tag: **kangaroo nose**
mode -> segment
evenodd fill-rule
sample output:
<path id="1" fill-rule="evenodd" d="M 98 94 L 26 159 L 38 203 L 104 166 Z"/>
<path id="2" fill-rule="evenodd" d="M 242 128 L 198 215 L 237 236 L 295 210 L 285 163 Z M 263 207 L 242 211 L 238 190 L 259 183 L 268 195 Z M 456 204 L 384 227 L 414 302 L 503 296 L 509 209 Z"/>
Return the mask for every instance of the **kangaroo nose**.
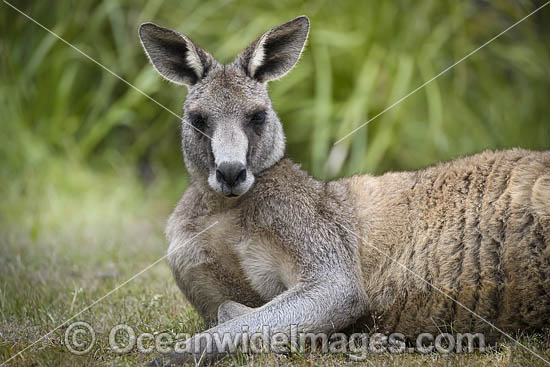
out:
<path id="1" fill-rule="evenodd" d="M 222 162 L 216 170 L 216 179 L 220 182 L 227 184 L 229 187 L 233 187 L 246 180 L 246 167 L 242 163 L 238 162 Z"/>

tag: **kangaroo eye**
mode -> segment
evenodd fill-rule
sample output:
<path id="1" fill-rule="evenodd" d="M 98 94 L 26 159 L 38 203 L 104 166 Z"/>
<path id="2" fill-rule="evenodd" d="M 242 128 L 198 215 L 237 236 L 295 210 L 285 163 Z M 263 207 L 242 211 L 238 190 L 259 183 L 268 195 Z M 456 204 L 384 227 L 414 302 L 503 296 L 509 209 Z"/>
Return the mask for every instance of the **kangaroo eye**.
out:
<path id="1" fill-rule="evenodd" d="M 206 125 L 206 117 L 200 114 L 196 114 L 194 113 L 189 115 L 189 119 L 191 123 L 195 128 L 200 129 L 204 128 Z"/>
<path id="2" fill-rule="evenodd" d="M 265 122 L 266 118 L 266 112 L 264 111 L 261 111 L 254 113 L 251 118 L 251 122 L 254 124 L 262 124 Z"/>

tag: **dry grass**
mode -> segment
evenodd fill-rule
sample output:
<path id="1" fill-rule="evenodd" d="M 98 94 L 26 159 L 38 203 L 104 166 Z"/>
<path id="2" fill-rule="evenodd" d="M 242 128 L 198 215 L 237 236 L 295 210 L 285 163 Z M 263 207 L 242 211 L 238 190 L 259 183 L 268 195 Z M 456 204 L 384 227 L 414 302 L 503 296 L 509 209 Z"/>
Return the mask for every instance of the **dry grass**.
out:
<path id="1" fill-rule="evenodd" d="M 45 176 L 43 172 L 29 173 L 25 184 L 6 198 L 1 207 L 2 222 L 0 244 L 0 361 L 6 360 L 162 256 L 166 246 L 162 235 L 164 222 L 184 184 L 175 186 L 161 183 L 146 187 L 132 180 L 124 172 L 114 176 L 93 174 L 75 167 L 61 166 L 56 179 L 51 178 L 43 183 L 37 178 Z M 72 366 L 141 365 L 152 358 L 154 354 L 142 354 L 136 349 L 121 356 L 110 349 L 108 339 L 110 329 L 121 322 L 131 326 L 137 333 L 196 333 L 206 327 L 186 302 L 173 281 L 167 266 L 163 261 L 74 319 L 88 322 L 96 331 L 97 341 L 90 352 L 82 356 L 71 354 L 63 344 L 66 325 L 10 362 L 9 366 Z M 371 366 L 509 366 L 544 365 L 537 358 L 515 345 L 506 343 L 487 353 L 441 355 L 437 354 L 369 355 L 365 364 Z M 269 355 L 242 356 L 222 361 L 221 365 L 243 364 L 304 366 L 357 364 L 344 355 L 300 354 L 289 356 Z M 550 346 L 547 338 L 525 337 L 521 340 L 550 359 Z M 70 169 L 73 173 L 69 179 L 60 173 Z M 16 202 L 18 210 L 12 210 Z M 55 169 L 44 167 L 50 172 Z"/>
<path id="2" fill-rule="evenodd" d="M 412 169 L 480 150 L 518 146 L 534 149 L 550 149 L 550 130 L 548 24 L 549 7 L 516 28 L 335 148 L 332 143 L 541 4 L 531 1 L 478 1 L 376 2 L 304 0 L 267 2 L 214 0 L 84 0 L 76 2 L 15 2 L 17 6 L 173 110 L 180 111 L 185 90 L 163 83 L 148 63 L 136 37 L 139 23 L 150 20 L 185 32 L 225 63 L 267 28 L 304 13 L 312 19 L 311 38 L 298 67 L 282 81 L 270 85 L 270 93 L 288 135 L 288 154 L 318 178 L 401 169 Z M 181 161 L 177 119 L 84 58 L 2 3 L 0 14 L 0 361 L 5 361 L 163 255 L 166 247 L 162 233 L 166 218 L 187 184 Z M 141 332 L 195 333 L 206 328 L 178 290 L 164 261 L 77 317 L 95 327 L 98 340 L 91 352 L 83 356 L 72 355 L 62 344 L 65 327 L 33 346 L 11 362 L 9 366 L 54 366 L 139 365 L 153 357 L 135 352 L 119 356 L 108 349 L 108 330 L 122 322 Z M 543 365 L 535 356 L 507 342 L 491 353 L 466 355 L 373 355 L 363 364 L 377 366 L 513 366 Z M 225 360 L 220 364 L 289 365 L 352 365 L 346 356 L 317 355 L 264 355 Z M 525 337 L 521 339 L 550 359 L 548 338 Z"/>

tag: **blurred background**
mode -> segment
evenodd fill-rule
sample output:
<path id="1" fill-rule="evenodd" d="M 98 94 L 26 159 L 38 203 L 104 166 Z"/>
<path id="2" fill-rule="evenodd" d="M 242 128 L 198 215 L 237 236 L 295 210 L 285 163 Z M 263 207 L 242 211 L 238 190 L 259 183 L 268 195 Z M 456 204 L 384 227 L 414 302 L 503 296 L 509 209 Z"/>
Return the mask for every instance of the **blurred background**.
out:
<path id="1" fill-rule="evenodd" d="M 289 155 L 317 178 L 331 178 L 363 172 L 379 174 L 388 170 L 414 169 L 481 150 L 519 146 L 534 149 L 550 149 L 550 74 L 549 9 L 544 9 L 338 145 L 332 143 L 539 6 L 543 1 L 426 1 L 422 2 L 292 1 L 263 2 L 245 1 L 159 1 L 97 1 L 56 2 L 14 1 L 14 5 L 174 111 L 179 114 L 187 90 L 161 80 L 148 63 L 139 43 L 136 30 L 141 22 L 152 21 L 185 33 L 222 62 L 231 62 L 237 52 L 269 28 L 304 13 L 310 17 L 312 26 L 308 46 L 297 68 L 285 78 L 270 85 L 271 98 L 286 128 Z M 1 122 L 0 153 L 4 198 L 25 194 L 27 185 L 45 186 L 50 180 L 72 180 L 73 169 L 116 175 L 126 171 L 126 179 L 149 185 L 168 177 L 183 192 L 186 175 L 180 153 L 179 120 L 16 12 L 3 3 L 1 41 Z"/>
<path id="2" fill-rule="evenodd" d="M 288 155 L 317 178 L 328 179 L 359 173 L 379 174 L 387 171 L 415 169 L 487 149 L 518 147 L 542 150 L 550 147 L 550 5 L 531 17 L 336 146 L 334 142 L 544 3 L 530 0 L 483 1 L 324 1 L 136 0 L 12 1 L 17 7 L 179 115 L 187 90 L 163 81 L 150 66 L 138 40 L 137 29 L 142 22 L 150 21 L 183 32 L 222 62 L 231 62 L 238 52 L 270 28 L 305 13 L 312 20 L 309 43 L 297 67 L 283 79 L 268 85 L 288 138 Z M 180 120 L 51 35 L 4 3 L 0 5 L 0 330 L 16 330 L 25 322 L 50 324 L 111 289 L 111 285 L 130 276 L 163 254 L 166 247 L 162 233 L 166 218 L 189 182 L 180 151 Z M 133 295 L 147 304 L 163 287 L 179 295 L 165 266 Z M 107 311 L 121 306 L 105 304 Z M 156 319 L 172 311 L 164 309 Z M 134 309 L 123 314 L 135 315 Z"/>
<path id="3" fill-rule="evenodd" d="M 149 65 L 138 40 L 137 29 L 141 22 L 152 21 L 185 33 L 223 62 L 231 62 L 237 53 L 265 31 L 302 13 L 310 16 L 312 25 L 308 45 L 298 66 L 282 80 L 270 84 L 270 94 L 287 132 L 289 155 L 317 178 L 326 179 L 359 173 L 381 174 L 385 171 L 415 169 L 478 151 L 518 146 L 533 149 L 550 149 L 550 7 L 537 13 L 335 147 L 334 142 L 536 8 L 543 1 L 363 1 L 284 1 L 270 2 L 215 0 L 161 1 L 85 0 L 76 2 L 56 2 L 14 1 L 14 5 L 172 110 L 180 114 L 187 89 L 164 82 Z M 82 211 L 103 213 L 132 209 L 122 203 L 143 201 L 147 197 L 174 203 L 184 190 L 188 179 L 180 155 L 179 120 L 6 5 L 2 3 L 0 29 L 1 72 L 0 77 L 0 186 L 2 223 L 36 232 L 43 223 L 63 227 L 65 220 L 82 218 Z"/>

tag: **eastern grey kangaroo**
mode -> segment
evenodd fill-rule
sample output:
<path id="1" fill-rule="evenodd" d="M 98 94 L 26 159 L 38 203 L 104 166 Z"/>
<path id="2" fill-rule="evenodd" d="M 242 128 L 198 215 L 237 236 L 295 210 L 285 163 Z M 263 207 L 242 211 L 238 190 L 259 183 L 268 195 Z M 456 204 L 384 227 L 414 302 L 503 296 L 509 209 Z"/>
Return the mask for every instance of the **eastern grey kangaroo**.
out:
<path id="1" fill-rule="evenodd" d="M 448 324 L 456 331 L 498 334 L 492 326 L 508 331 L 539 329 L 550 325 L 550 153 L 516 149 L 498 152 L 486 152 L 412 172 L 388 173 L 379 177 L 364 175 L 328 182 L 316 180 L 285 156 L 284 131 L 269 99 L 266 84 L 285 75 L 298 62 L 309 32 L 309 18 L 301 16 L 266 32 L 237 56 L 233 64 L 223 65 L 181 33 L 149 23 L 141 25 L 139 32 L 143 47 L 157 71 L 168 80 L 188 87 L 182 126 L 183 157 L 192 182 L 168 221 L 169 263 L 179 287 L 201 316 L 214 326 L 205 333 L 237 335 L 245 325 L 252 332 L 267 324 L 271 333 L 288 332 L 291 325 L 297 325 L 299 331 L 333 333 L 353 326 L 386 332 L 396 331 L 408 336 L 437 330 Z M 198 351 L 171 355 L 172 362 L 188 361 L 192 357 L 213 361 L 230 351 L 216 346 L 209 350 L 200 342 Z M 203 334 L 190 338 L 189 345 Z"/>

